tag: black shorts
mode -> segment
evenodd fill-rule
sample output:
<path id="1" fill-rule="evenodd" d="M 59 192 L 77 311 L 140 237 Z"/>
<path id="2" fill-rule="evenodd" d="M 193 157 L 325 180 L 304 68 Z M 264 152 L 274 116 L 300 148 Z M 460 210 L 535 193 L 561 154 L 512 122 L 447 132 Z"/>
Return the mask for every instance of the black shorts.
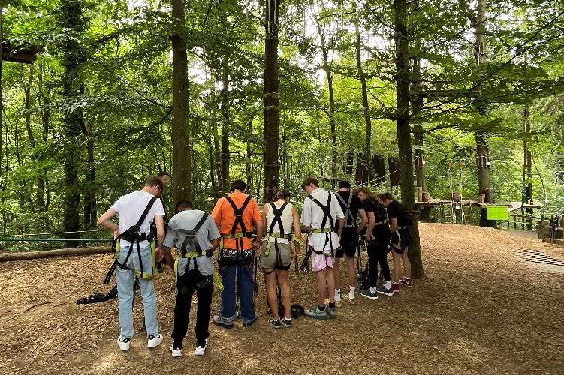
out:
<path id="1" fill-rule="evenodd" d="M 404 229 L 398 229 L 397 232 L 392 233 L 391 240 L 391 246 L 393 251 L 398 254 L 402 254 L 408 248 L 411 243 L 411 239 L 410 235 L 409 228 Z M 399 237 L 398 235 L 399 232 Z"/>
<path id="2" fill-rule="evenodd" d="M 337 258 L 341 258 L 345 255 L 352 258 L 355 257 L 357 247 L 358 243 L 358 235 L 355 228 L 343 228 L 343 230 L 340 241 L 340 248 L 336 251 L 335 256 Z"/>

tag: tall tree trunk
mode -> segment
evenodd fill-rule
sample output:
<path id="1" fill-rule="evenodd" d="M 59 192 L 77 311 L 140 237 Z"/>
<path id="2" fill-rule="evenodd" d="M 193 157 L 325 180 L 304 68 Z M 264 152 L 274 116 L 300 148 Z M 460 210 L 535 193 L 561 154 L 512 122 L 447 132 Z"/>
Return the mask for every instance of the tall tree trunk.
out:
<path id="1" fill-rule="evenodd" d="M 325 72 L 328 86 L 329 102 L 329 106 L 327 114 L 330 127 L 331 147 L 332 145 L 331 154 L 331 181 L 333 188 L 335 183 L 336 173 L 336 160 L 337 156 L 336 151 L 336 128 L 334 116 L 335 110 L 333 76 L 331 68 L 328 59 L 328 48 L 326 44 L 324 32 L 321 25 L 318 22 L 318 30 L 321 42 L 321 48 L 323 59 L 323 68 Z"/>
<path id="2" fill-rule="evenodd" d="M 173 149 L 172 163 L 173 179 L 173 191 L 174 201 L 191 198 L 191 179 L 192 175 L 188 119 L 189 104 L 188 81 L 188 65 L 186 48 L 185 21 L 185 0 L 172 0 L 172 14 L 174 26 L 174 31 L 172 36 L 173 68 L 173 110 L 172 115 L 171 138 Z"/>
<path id="3" fill-rule="evenodd" d="M 4 37 L 3 32 L 3 6 L 0 6 L 0 178 L 3 173 L 2 165 L 3 157 L 3 140 L 2 142 L 3 134 L 3 119 L 4 121 L 3 114 L 4 110 L 3 103 L 3 77 L 2 73 L 3 69 L 3 47 L 2 49 Z"/>
<path id="4" fill-rule="evenodd" d="M 84 127 L 82 107 L 71 108 L 67 107 L 64 112 L 63 124 L 64 130 L 64 143 L 63 147 L 65 180 L 64 217 L 64 229 L 68 232 L 77 232 L 80 228 L 80 215 L 79 210 L 80 196 L 78 182 L 78 173 L 81 157 L 80 142 L 79 138 Z M 62 81 L 63 95 L 67 103 L 75 103 L 81 94 L 83 86 L 78 72 L 85 61 L 85 52 L 80 42 L 81 36 L 86 27 L 83 15 L 81 0 L 66 0 L 61 3 L 61 25 L 66 31 L 62 49 L 63 53 L 62 64 L 64 68 Z M 79 236 L 75 233 L 71 233 L 68 238 L 75 238 Z M 67 243 L 69 247 L 76 246 L 76 243 Z"/>
<path id="5" fill-rule="evenodd" d="M 363 112 L 365 123 L 365 137 L 364 154 L 366 166 L 366 170 L 368 171 L 368 180 L 370 181 L 373 176 L 373 168 L 370 162 L 371 160 L 371 141 L 372 125 L 370 115 L 370 109 L 368 99 L 366 77 L 362 67 L 361 54 L 361 36 L 359 23 L 359 15 L 357 12 L 354 19 L 355 21 L 355 34 L 356 38 L 355 42 L 356 56 L 356 63 L 358 78 L 361 84 L 361 92 L 362 96 Z M 355 5 L 355 13 L 356 11 L 356 2 Z"/>
<path id="6" fill-rule="evenodd" d="M 400 177 L 400 185 L 402 201 L 407 211 L 412 213 L 416 211 L 413 172 L 413 159 L 411 143 L 410 118 L 409 110 L 410 104 L 409 38 L 406 25 L 408 15 L 407 0 L 394 0 L 394 19 L 396 54 L 397 116 L 397 138 L 399 153 Z M 421 257 L 420 241 L 418 227 L 418 220 L 416 215 L 411 215 L 414 223 L 411 227 L 412 243 L 409 247 L 408 254 L 412 267 L 412 277 L 417 278 L 424 277 L 424 272 Z"/>
<path id="7" fill-rule="evenodd" d="M 214 172 L 215 176 L 214 181 L 217 177 L 216 183 L 217 197 L 221 196 L 222 193 L 225 193 L 222 186 L 221 179 L 221 158 L 220 141 L 219 137 L 217 121 L 215 120 L 212 128 L 213 134 L 213 139 L 214 161 Z"/>
<path id="8" fill-rule="evenodd" d="M 247 186 L 252 186 L 252 171 L 251 167 L 252 155 L 252 135 L 253 127 L 252 125 L 253 121 L 252 117 L 247 124 L 247 130 L 246 153 L 246 161 L 245 165 L 246 179 Z"/>
<path id="9" fill-rule="evenodd" d="M 42 64 L 40 65 L 38 77 L 38 89 L 39 93 L 37 99 L 41 109 L 42 136 L 41 138 L 44 145 L 47 144 L 50 119 L 50 99 L 49 101 L 50 91 L 44 87 L 43 78 L 44 73 Z M 37 185 L 37 200 L 40 212 L 47 212 L 48 206 L 45 200 L 47 172 L 45 168 L 42 165 L 38 178 Z M 38 159 L 41 165 L 44 159 L 42 152 Z"/>
<path id="10" fill-rule="evenodd" d="M 532 204 L 532 158 L 529 146 L 530 138 L 530 111 L 528 103 L 523 110 L 524 133 L 523 144 L 523 190 L 524 188 L 522 200 L 526 204 Z M 532 230 L 532 219 L 530 215 L 527 226 L 527 230 Z M 533 208 L 526 208 L 525 212 L 529 215 L 533 214 Z"/>
<path id="11" fill-rule="evenodd" d="M 265 45 L 264 95 L 264 197 L 263 202 L 271 201 L 275 191 L 279 186 L 279 175 L 280 171 L 279 158 L 279 130 L 280 120 L 279 97 L 279 67 L 278 62 L 279 0 L 266 0 L 266 19 L 265 26 L 266 30 Z"/>
<path id="12" fill-rule="evenodd" d="M 222 128 L 221 145 L 221 186 L 223 191 L 225 192 L 229 191 L 229 183 L 230 153 L 229 140 L 230 126 L 229 103 L 229 69 L 228 58 L 224 56 L 222 64 L 222 79 L 221 102 Z"/>
<path id="13" fill-rule="evenodd" d="M 84 228 L 91 229 L 95 227 L 97 213 L 96 210 L 96 174 L 94 154 L 95 143 L 91 124 L 85 135 L 86 139 L 87 153 L 87 168 L 85 177 L 86 183 L 86 190 L 84 200 L 84 211 L 83 224 Z"/>
<path id="14" fill-rule="evenodd" d="M 484 194 L 485 199 L 485 203 L 493 203 L 493 193 L 490 187 L 490 167 L 488 137 L 487 133 L 478 131 L 474 133 L 476 144 L 476 159 L 478 179 L 478 194 Z M 475 58 L 478 69 L 482 69 L 481 66 L 487 63 L 486 43 L 485 34 L 486 8 L 486 0 L 478 0 L 477 7 L 477 14 L 475 28 Z M 482 116 L 486 116 L 486 104 L 478 98 L 477 103 L 477 111 Z"/>
<path id="15" fill-rule="evenodd" d="M 423 192 L 426 192 L 425 162 L 423 149 L 424 143 L 424 130 L 421 123 L 420 114 L 424 104 L 423 96 L 421 94 L 422 89 L 421 78 L 421 60 L 420 56 L 421 50 L 421 44 L 420 40 L 416 40 L 415 53 L 417 55 L 412 57 L 413 66 L 412 77 L 412 99 L 411 104 L 412 120 L 414 132 L 416 169 L 416 173 L 417 181 L 416 186 L 421 188 Z"/>

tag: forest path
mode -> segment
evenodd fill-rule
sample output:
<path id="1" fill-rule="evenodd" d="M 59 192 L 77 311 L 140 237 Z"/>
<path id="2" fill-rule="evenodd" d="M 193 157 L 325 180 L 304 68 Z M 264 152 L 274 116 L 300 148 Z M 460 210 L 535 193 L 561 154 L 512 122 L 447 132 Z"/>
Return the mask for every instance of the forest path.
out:
<path id="1" fill-rule="evenodd" d="M 119 353 L 115 342 L 118 330 L 116 302 L 78 306 L 75 300 L 98 290 L 106 290 L 101 281 L 111 261 L 109 254 L 0 263 L 0 336 L 3 342 L 0 358 L 0 374 L 96 374 L 125 373 L 146 374 L 169 373 L 212 374 L 317 374 L 321 373 L 388 374 L 561 374 L 564 367 L 564 267 L 526 261 L 522 255 L 523 250 L 537 250 L 556 260 L 564 261 L 564 248 L 547 245 L 539 241 L 488 228 L 445 224 L 422 224 L 420 228 L 426 277 L 394 297 L 371 301 L 358 297 L 354 304 L 344 301 L 335 321 L 311 321 L 299 318 L 292 328 L 275 331 L 268 326 L 264 298 L 264 288 L 261 276 L 257 303 L 258 321 L 252 328 L 244 328 L 238 323 L 234 329 L 225 331 L 211 325 L 210 345 L 205 357 L 197 358 L 193 355 L 194 341 L 192 321 L 185 344 L 184 357 L 172 359 L 168 351 L 174 293 L 173 276 L 170 272 L 157 279 L 158 316 L 165 342 L 154 350 L 147 350 L 143 333 L 137 332 L 129 352 Z M 296 275 L 291 273 L 294 301 L 308 307 L 315 302 L 314 275 Z M 140 299 L 136 297 L 135 326 L 138 332 L 142 324 Z M 214 311 L 218 311 L 219 295 L 214 300 Z"/>

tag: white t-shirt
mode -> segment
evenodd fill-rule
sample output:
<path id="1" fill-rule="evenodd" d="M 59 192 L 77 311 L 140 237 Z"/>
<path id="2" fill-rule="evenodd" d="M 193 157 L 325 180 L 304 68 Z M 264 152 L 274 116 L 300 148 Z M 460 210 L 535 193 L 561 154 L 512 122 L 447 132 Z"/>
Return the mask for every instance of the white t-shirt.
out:
<path id="1" fill-rule="evenodd" d="M 121 197 L 110 207 L 117 212 L 119 217 L 119 232 L 122 233 L 137 223 L 149 202 L 153 198 L 152 194 L 142 191 L 135 191 Z M 161 199 L 156 199 L 140 227 L 139 233 L 144 234 L 142 233 L 148 234 L 150 230 L 150 224 L 153 220 L 155 216 L 164 216 L 165 214 Z M 120 243 L 121 246 L 128 246 L 129 242 L 121 238 Z M 148 241 L 142 241 L 140 245 L 144 246 L 148 245 Z"/>
<path id="2" fill-rule="evenodd" d="M 323 210 L 314 202 L 308 196 L 304 202 L 302 215 L 301 219 L 303 224 L 314 229 L 321 229 L 321 224 L 323 220 L 324 214 Z M 309 237 L 309 245 L 313 247 L 315 251 L 322 252 L 329 252 L 332 246 L 335 251 L 339 246 L 339 237 L 334 231 L 329 233 L 311 233 Z M 317 188 L 310 194 L 325 206 L 327 202 L 329 194 L 332 194 L 329 210 L 330 214 L 333 219 L 333 224 L 337 227 L 337 219 L 344 219 L 344 215 L 336 197 L 334 193 L 325 190 L 321 188 Z M 325 228 L 329 227 L 329 218 L 325 224 Z"/>

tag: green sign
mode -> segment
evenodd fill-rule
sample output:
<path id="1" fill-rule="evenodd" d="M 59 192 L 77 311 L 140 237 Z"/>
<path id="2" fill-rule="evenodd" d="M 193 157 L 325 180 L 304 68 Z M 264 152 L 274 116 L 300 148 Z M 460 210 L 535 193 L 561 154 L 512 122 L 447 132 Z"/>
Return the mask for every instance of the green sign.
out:
<path id="1" fill-rule="evenodd" d="M 507 206 L 488 206 L 487 209 L 487 220 L 502 221 L 509 220 L 509 211 Z"/>

